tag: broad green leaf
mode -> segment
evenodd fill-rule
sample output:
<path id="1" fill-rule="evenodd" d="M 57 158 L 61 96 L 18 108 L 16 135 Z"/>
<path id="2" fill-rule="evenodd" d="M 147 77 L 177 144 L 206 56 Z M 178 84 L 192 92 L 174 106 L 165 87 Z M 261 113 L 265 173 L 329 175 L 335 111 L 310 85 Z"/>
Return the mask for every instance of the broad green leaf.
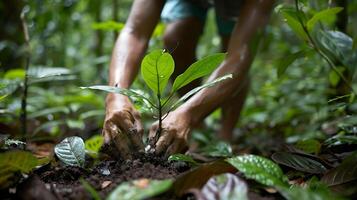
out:
<path id="1" fill-rule="evenodd" d="M 114 93 L 120 94 L 133 98 L 141 99 L 145 103 L 150 105 L 151 106 L 153 105 L 149 99 L 134 90 L 130 89 L 127 89 L 110 86 L 102 85 L 95 85 L 97 86 L 81 87 L 79 88 L 84 89 L 91 89 L 104 91 Z"/>
<path id="2" fill-rule="evenodd" d="M 218 53 L 206 57 L 194 63 L 183 73 L 176 78 L 173 84 L 172 91 L 172 92 L 176 92 L 179 89 L 185 86 L 194 80 L 195 80 L 204 76 L 211 74 L 224 59 L 226 55 L 225 53 Z"/>
<path id="3" fill-rule="evenodd" d="M 166 191 L 171 187 L 173 182 L 171 179 L 161 180 L 160 180 L 138 179 L 140 180 L 129 181 L 131 182 L 125 182 L 116 187 L 109 195 L 107 199 L 108 200 L 137 200 L 146 199 L 157 195 L 162 193 Z"/>
<path id="4" fill-rule="evenodd" d="M 217 199 L 228 200 L 248 200 L 248 189 L 247 184 L 236 176 L 230 173 L 226 173 L 217 176 L 211 177 L 202 189 L 200 194 L 198 198 L 196 199 L 201 200 L 213 200 Z"/>
<path id="5" fill-rule="evenodd" d="M 232 156 L 232 150 L 231 146 L 227 143 L 222 141 L 219 141 L 215 142 L 211 142 L 210 144 L 206 144 L 205 147 L 202 148 L 202 154 L 213 157 L 228 157 Z"/>
<path id="6" fill-rule="evenodd" d="M 6 79 L 21 79 L 21 80 L 25 78 L 25 70 L 23 69 L 13 69 L 6 71 L 6 72 L 3 78 Z"/>
<path id="7" fill-rule="evenodd" d="M 356 50 L 357 48 L 357 37 L 355 37 L 353 41 L 352 48 L 354 50 Z"/>
<path id="8" fill-rule="evenodd" d="M 308 21 L 306 25 L 309 32 L 312 31 L 315 25 L 318 21 L 330 23 L 336 18 L 336 14 L 343 10 L 343 8 L 341 7 L 335 7 L 333 8 L 329 8 L 321 11 L 317 13 L 309 20 Z"/>
<path id="9" fill-rule="evenodd" d="M 168 159 L 170 161 L 179 161 L 186 162 L 192 165 L 198 165 L 198 163 L 190 156 L 182 154 L 172 154 L 174 155 L 170 155 Z"/>
<path id="10" fill-rule="evenodd" d="M 280 167 L 272 161 L 266 158 L 260 156 L 252 155 L 244 155 L 242 156 L 238 156 L 231 158 L 226 159 L 226 161 L 235 167 L 247 177 L 247 178 L 252 179 L 262 184 L 269 186 L 275 186 L 284 187 L 288 186 L 287 177 L 283 173 Z"/>
<path id="11" fill-rule="evenodd" d="M 156 94 L 162 94 L 167 84 L 170 77 L 174 71 L 174 61 L 171 55 L 161 50 L 155 50 L 145 56 L 141 64 L 141 74 L 144 80 L 151 90 Z"/>
<path id="12" fill-rule="evenodd" d="M 295 154 L 284 152 L 277 152 L 272 155 L 272 159 L 276 162 L 283 165 L 287 166 L 299 171 L 316 174 L 320 174 L 326 172 L 327 170 L 324 165 L 323 165 L 319 162 L 310 158 Z"/>
<path id="13" fill-rule="evenodd" d="M 99 135 L 95 135 L 85 141 L 85 148 L 91 156 L 97 157 L 96 156 L 97 152 L 98 153 L 104 142 L 104 140 L 103 136 Z"/>
<path id="14" fill-rule="evenodd" d="M 342 64 L 349 69 L 352 74 L 357 71 L 355 65 L 356 62 L 357 64 L 357 51 L 353 50 L 352 46 L 353 46 L 353 39 L 344 33 L 337 31 L 319 31 L 316 40 L 320 48 L 335 64 L 339 63 L 343 63 Z"/>
<path id="15" fill-rule="evenodd" d="M 308 37 L 301 24 L 298 20 L 287 12 L 283 11 L 282 10 L 282 14 L 284 18 L 284 19 L 289 26 L 299 37 L 305 41 L 308 41 Z"/>
<path id="16" fill-rule="evenodd" d="M 296 145 L 295 145 L 297 148 L 302 150 L 307 153 L 311 153 L 318 154 L 320 152 L 321 144 L 319 141 L 312 139 L 306 139 L 308 140 L 304 140 L 298 141 Z"/>
<path id="17" fill-rule="evenodd" d="M 95 23 L 92 24 L 92 28 L 96 30 L 112 31 L 112 30 L 120 32 L 118 31 L 120 31 L 124 28 L 125 24 L 117 22 L 110 20 L 107 21 Z"/>
<path id="18" fill-rule="evenodd" d="M 185 101 L 193 95 L 200 91 L 201 90 L 205 88 L 211 87 L 219 83 L 228 79 L 232 79 L 233 78 L 232 74 L 228 74 L 228 75 L 223 76 L 216 79 L 212 81 L 206 83 L 200 86 L 193 89 L 180 98 L 179 100 L 172 105 L 170 109 L 172 109 L 174 108 Z"/>
<path id="19" fill-rule="evenodd" d="M 342 198 L 339 198 L 332 194 L 331 192 L 327 191 L 315 191 L 307 188 L 303 188 L 298 186 L 294 186 L 290 188 L 280 188 L 278 189 L 279 191 L 282 195 L 284 197 L 288 200 L 342 200 Z"/>
<path id="20" fill-rule="evenodd" d="M 72 166 L 78 166 L 82 167 L 84 166 L 85 158 L 85 145 L 81 137 L 73 136 L 72 137 L 68 137 L 66 138 L 60 143 L 55 146 L 54 151 L 57 156 L 64 164 Z"/>
<path id="21" fill-rule="evenodd" d="M 43 116 L 46 116 L 52 114 L 59 113 L 68 114 L 70 111 L 68 107 L 64 106 L 58 106 L 60 107 L 55 107 L 43 109 L 32 113 L 30 114 L 29 114 L 28 118 L 32 119 L 35 118 Z"/>
<path id="22" fill-rule="evenodd" d="M 328 146 L 326 147 L 331 147 L 346 144 L 357 144 L 357 136 L 353 135 L 336 135 L 334 136 L 329 138 L 323 143 Z"/>
<path id="23" fill-rule="evenodd" d="M 356 151 L 353 153 L 345 158 L 341 164 L 335 168 L 329 171 L 322 177 L 321 181 L 329 186 L 339 185 L 342 184 L 357 180 L 357 153 Z"/>
<path id="24" fill-rule="evenodd" d="M 31 67 L 28 72 L 29 78 L 42 78 L 51 77 L 55 76 L 68 75 L 72 73 L 68 68 L 58 67 L 46 67 L 41 66 L 37 67 Z"/>
<path id="25" fill-rule="evenodd" d="M 9 151 L 4 153 L 0 153 L 0 169 L 5 168 L 10 168 L 11 171 L 19 171 L 23 173 L 28 173 L 38 165 L 38 161 L 36 157 L 29 152 L 25 151 Z"/>
<path id="26" fill-rule="evenodd" d="M 284 74 L 288 67 L 290 65 L 297 59 L 305 56 L 305 51 L 301 50 L 303 51 L 299 51 L 288 55 L 280 59 L 277 65 L 277 73 L 278 77 L 280 77 Z"/>

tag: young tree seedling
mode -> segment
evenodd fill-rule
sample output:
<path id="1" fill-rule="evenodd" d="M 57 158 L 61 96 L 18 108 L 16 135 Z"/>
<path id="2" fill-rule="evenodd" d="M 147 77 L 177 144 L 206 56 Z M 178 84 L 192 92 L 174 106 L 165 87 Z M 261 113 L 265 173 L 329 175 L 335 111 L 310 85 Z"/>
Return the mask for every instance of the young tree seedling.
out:
<path id="1" fill-rule="evenodd" d="M 203 89 L 209 87 L 211 87 L 227 79 L 232 78 L 232 74 L 225 75 L 214 80 L 203 84 L 200 86 L 193 89 L 174 102 L 172 102 L 172 98 L 178 90 L 195 80 L 208 75 L 212 73 L 218 65 L 222 62 L 225 57 L 225 53 L 219 53 L 208 56 L 190 65 L 185 72 L 178 76 L 174 81 L 171 89 L 165 96 L 165 91 L 171 76 L 174 71 L 175 64 L 171 55 L 164 50 L 154 50 L 145 56 L 141 64 L 141 75 L 147 85 L 152 91 L 155 97 L 154 101 L 136 91 L 131 89 L 120 88 L 111 86 L 105 86 L 101 85 L 86 87 L 80 87 L 85 90 L 86 88 L 99 90 L 121 94 L 137 100 L 147 105 L 156 112 L 158 123 L 158 129 L 154 140 L 149 141 L 149 149 L 154 148 L 156 143 L 162 132 L 162 121 L 167 117 L 170 112 L 193 95 Z"/>

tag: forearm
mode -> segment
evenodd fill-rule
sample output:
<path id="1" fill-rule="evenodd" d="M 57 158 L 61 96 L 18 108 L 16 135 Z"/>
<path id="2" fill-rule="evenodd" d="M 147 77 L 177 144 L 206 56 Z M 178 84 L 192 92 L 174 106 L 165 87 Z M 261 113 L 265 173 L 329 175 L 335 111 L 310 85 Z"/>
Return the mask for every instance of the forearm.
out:
<path id="1" fill-rule="evenodd" d="M 130 29 L 128 30 L 124 28 L 117 40 L 115 46 L 113 50 L 109 72 L 109 86 L 116 86 L 122 88 L 129 88 L 132 83 L 137 75 L 142 57 L 146 50 L 147 46 L 147 39 L 141 39 L 136 36 L 132 34 Z"/>
<path id="2" fill-rule="evenodd" d="M 164 1 L 162 0 L 135 0 L 132 7 L 129 17 L 114 46 L 109 71 L 109 86 L 116 86 L 122 88 L 129 88 L 133 82 L 138 72 L 141 60 L 147 48 L 148 42 L 160 16 Z M 128 100 L 128 98 L 121 95 L 110 93 L 107 97 L 107 103 L 113 102 L 119 98 L 121 99 Z"/>
<path id="3" fill-rule="evenodd" d="M 255 53 L 255 48 L 257 40 L 257 36 L 261 31 L 266 23 L 270 13 L 274 0 L 261 0 L 259 1 L 247 1 L 248 3 L 242 10 L 239 22 L 236 26 L 232 34 L 228 49 L 227 56 L 225 60 L 210 77 L 209 81 L 228 74 L 232 74 L 233 78 L 225 81 L 211 88 L 204 89 L 195 95 L 188 101 L 179 108 L 194 115 L 194 119 L 191 120 L 193 126 L 199 123 L 206 116 L 220 105 L 235 92 L 239 89 L 246 79 L 251 63 Z"/>

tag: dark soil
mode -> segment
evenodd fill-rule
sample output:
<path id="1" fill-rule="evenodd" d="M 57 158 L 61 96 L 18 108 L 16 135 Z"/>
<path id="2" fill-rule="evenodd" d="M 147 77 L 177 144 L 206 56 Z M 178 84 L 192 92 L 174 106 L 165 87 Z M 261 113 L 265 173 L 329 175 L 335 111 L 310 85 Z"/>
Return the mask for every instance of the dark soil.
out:
<path id="1" fill-rule="evenodd" d="M 92 169 L 87 170 L 77 167 L 58 167 L 46 171 L 38 172 L 39 177 L 45 184 L 47 189 L 50 189 L 58 199 L 90 199 L 91 196 L 82 185 L 80 179 L 82 178 L 90 184 L 99 194 L 104 199 L 114 189 L 121 183 L 127 181 L 143 178 L 154 179 L 162 179 L 173 178 L 182 172 L 188 169 L 187 167 L 178 167 L 168 163 L 166 159 L 152 157 L 143 154 L 141 157 L 133 160 L 121 161 L 110 160 L 106 161 L 102 161 Z"/>

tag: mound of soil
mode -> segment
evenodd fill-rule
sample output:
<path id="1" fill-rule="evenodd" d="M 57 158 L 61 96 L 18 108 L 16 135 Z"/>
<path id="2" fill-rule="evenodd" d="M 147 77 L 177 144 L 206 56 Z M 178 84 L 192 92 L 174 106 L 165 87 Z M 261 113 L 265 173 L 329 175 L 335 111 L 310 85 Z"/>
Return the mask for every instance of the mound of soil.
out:
<path id="1" fill-rule="evenodd" d="M 110 160 L 101 162 L 92 169 L 88 170 L 77 167 L 61 167 L 38 173 L 38 175 L 45 184 L 47 189 L 50 189 L 58 199 L 89 199 L 92 197 L 89 193 L 83 186 L 80 179 L 83 179 L 89 183 L 99 194 L 103 199 L 114 189 L 121 183 L 127 181 L 143 178 L 154 179 L 162 179 L 173 178 L 189 168 L 185 167 L 179 167 L 167 162 L 166 159 L 157 158 L 146 156 L 142 156 L 139 158 L 134 160 L 120 161 Z"/>

